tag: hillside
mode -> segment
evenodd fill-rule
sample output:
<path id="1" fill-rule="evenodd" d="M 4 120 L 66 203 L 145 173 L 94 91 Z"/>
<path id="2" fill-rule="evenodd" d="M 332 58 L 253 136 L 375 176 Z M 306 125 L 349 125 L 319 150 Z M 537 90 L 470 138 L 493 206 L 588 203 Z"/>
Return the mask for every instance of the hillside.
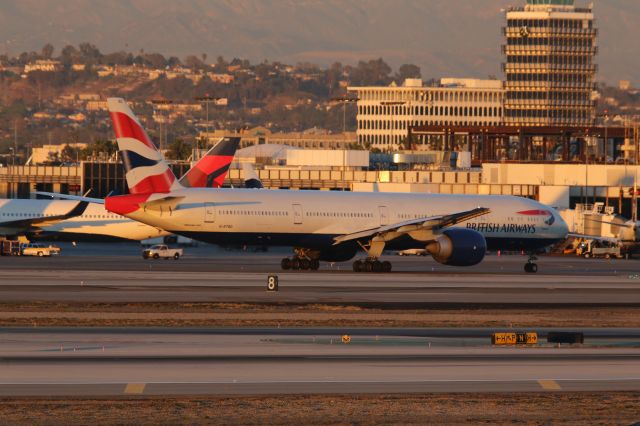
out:
<path id="1" fill-rule="evenodd" d="M 87 41 L 96 44 L 101 50 L 156 51 L 169 55 L 206 54 L 211 62 L 220 54 L 227 58 L 241 57 L 256 61 L 265 59 L 289 62 L 309 61 L 324 65 L 337 61 L 352 63 L 365 58 L 382 57 L 395 67 L 406 62 L 420 64 L 424 76 L 437 77 L 446 75 L 483 77 L 499 74 L 502 15 L 500 9 L 511 4 L 521 4 L 523 0 L 396 0 L 392 2 L 380 0 L 192 0 L 177 2 L 170 0 L 22 0 L 18 2 L 4 2 L 0 11 L 0 52 L 14 54 L 27 50 L 38 50 L 49 41 L 59 50 L 65 45 Z M 600 29 L 600 80 L 630 79 L 640 85 L 640 56 L 635 45 L 640 36 L 640 1 L 608 0 L 595 3 L 597 24 Z"/>

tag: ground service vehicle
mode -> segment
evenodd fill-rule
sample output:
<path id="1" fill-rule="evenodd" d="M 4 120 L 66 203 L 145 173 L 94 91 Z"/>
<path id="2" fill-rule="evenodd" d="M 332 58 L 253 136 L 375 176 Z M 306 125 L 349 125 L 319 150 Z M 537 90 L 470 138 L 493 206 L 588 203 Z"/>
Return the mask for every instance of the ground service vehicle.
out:
<path id="1" fill-rule="evenodd" d="M 60 248 L 53 246 L 46 246 L 40 243 L 32 243 L 22 246 L 22 256 L 36 256 L 41 257 L 45 256 L 47 257 L 60 254 Z"/>
<path id="2" fill-rule="evenodd" d="M 17 240 L 2 240 L 1 243 L 1 250 L 0 254 L 3 256 L 20 256 L 20 242 Z"/>
<path id="3" fill-rule="evenodd" d="M 172 259 L 178 260 L 183 254 L 183 249 L 172 249 L 165 245 L 154 245 L 149 248 L 144 250 L 142 255 L 144 259 L 150 259 L 148 258 L 157 259 L 161 258 L 166 259 L 174 258 Z"/>
<path id="4" fill-rule="evenodd" d="M 586 258 L 604 258 L 608 259 L 614 257 L 619 259 L 623 257 L 620 246 L 616 244 L 603 241 L 589 240 L 581 243 L 576 253 Z"/>
<path id="5" fill-rule="evenodd" d="M 416 248 L 418 249 L 408 249 L 396 252 L 400 256 L 425 256 L 429 253 L 426 249 L 422 249 Z"/>

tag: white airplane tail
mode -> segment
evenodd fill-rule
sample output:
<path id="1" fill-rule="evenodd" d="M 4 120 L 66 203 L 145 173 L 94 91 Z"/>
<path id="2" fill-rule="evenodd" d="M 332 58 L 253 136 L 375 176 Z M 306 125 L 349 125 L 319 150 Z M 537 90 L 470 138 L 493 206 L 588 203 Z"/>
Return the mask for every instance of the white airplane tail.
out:
<path id="1" fill-rule="evenodd" d="M 142 126 L 123 98 L 109 98 L 107 102 L 111 116 L 120 154 L 123 160 L 126 172 L 126 181 L 131 194 L 168 193 L 182 188 L 172 171 L 164 160 L 161 154 L 150 139 Z"/>

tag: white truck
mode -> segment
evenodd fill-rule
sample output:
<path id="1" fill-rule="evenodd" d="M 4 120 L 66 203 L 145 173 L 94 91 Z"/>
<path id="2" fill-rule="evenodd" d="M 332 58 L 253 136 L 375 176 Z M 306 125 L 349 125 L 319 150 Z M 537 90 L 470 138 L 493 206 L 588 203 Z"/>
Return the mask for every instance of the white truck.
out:
<path id="1" fill-rule="evenodd" d="M 170 249 L 167 245 L 161 244 L 157 244 L 159 245 L 154 245 L 142 251 L 142 257 L 145 259 L 161 259 L 159 258 L 168 259 L 172 258 L 177 261 L 183 254 L 183 249 Z"/>
<path id="2" fill-rule="evenodd" d="M 60 254 L 60 248 L 53 246 L 45 246 L 44 244 L 36 243 L 31 243 L 23 246 L 20 253 L 24 256 L 36 256 L 41 257 L 45 256 L 47 257 Z"/>

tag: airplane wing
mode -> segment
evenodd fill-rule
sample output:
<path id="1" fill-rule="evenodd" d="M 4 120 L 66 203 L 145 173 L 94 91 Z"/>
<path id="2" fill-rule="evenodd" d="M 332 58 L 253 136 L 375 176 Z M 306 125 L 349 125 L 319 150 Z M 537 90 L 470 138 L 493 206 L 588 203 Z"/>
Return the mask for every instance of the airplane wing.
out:
<path id="1" fill-rule="evenodd" d="M 403 235 L 409 235 L 413 238 L 420 241 L 428 241 L 434 238 L 435 231 L 480 216 L 488 214 L 491 210 L 487 208 L 479 207 L 474 209 L 451 214 L 414 219 L 393 224 L 365 230 L 349 234 L 342 235 L 334 238 L 334 246 L 348 241 L 359 240 L 363 240 L 390 241 Z"/>
<path id="2" fill-rule="evenodd" d="M 52 224 L 74 217 L 82 215 L 90 202 L 84 201 L 80 201 L 75 207 L 65 214 L 52 216 L 46 216 L 3 222 L 2 227 L 28 228 L 31 227 L 40 227 Z"/>

